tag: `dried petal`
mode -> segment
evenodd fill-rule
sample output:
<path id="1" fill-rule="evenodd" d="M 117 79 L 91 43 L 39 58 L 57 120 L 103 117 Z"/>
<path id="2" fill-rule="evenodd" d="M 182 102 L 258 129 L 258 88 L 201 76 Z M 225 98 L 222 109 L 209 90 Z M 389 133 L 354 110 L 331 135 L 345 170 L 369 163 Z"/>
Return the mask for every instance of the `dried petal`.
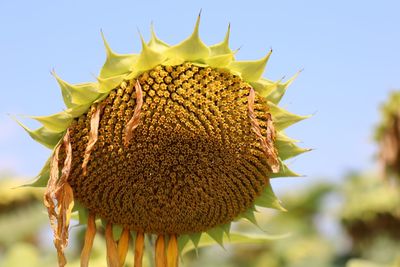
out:
<path id="1" fill-rule="evenodd" d="M 169 240 L 167 252 L 167 267 L 177 267 L 178 265 L 178 247 L 177 236 L 175 235 L 171 235 Z"/>
<path id="2" fill-rule="evenodd" d="M 164 267 L 166 266 L 165 251 L 165 240 L 163 235 L 158 235 L 155 246 L 155 259 L 156 267 Z"/>
<path id="3" fill-rule="evenodd" d="M 50 176 L 44 197 L 44 203 L 48 210 L 51 226 L 54 236 L 54 243 L 57 250 L 59 266 L 65 266 L 66 262 L 64 251 L 68 243 L 69 225 L 72 209 L 74 204 L 73 191 L 67 181 L 69 176 L 72 162 L 72 147 L 71 145 L 69 131 L 67 130 L 62 143 L 58 145 L 52 157 L 51 164 Z M 58 166 L 59 162 L 59 154 L 61 145 L 65 148 L 66 156 L 60 179 L 59 176 L 59 170 Z"/>
<path id="4" fill-rule="evenodd" d="M 90 157 L 91 153 L 93 150 L 98 138 L 98 131 L 100 119 L 100 116 L 102 111 L 105 106 L 105 102 L 103 102 L 97 106 L 96 109 L 92 115 L 90 121 L 90 127 L 89 140 L 85 151 L 84 158 L 82 165 L 83 175 L 86 175 L 87 170 L 86 170 Z"/>
<path id="5" fill-rule="evenodd" d="M 269 165 L 273 173 L 277 173 L 279 170 L 279 163 L 278 156 L 276 150 L 274 146 L 275 131 L 271 117 L 268 121 L 267 137 L 266 138 L 262 135 L 260 126 L 255 116 L 254 110 L 255 92 L 251 86 L 250 93 L 248 97 L 248 102 L 249 116 L 251 120 L 252 128 L 255 133 L 259 139 L 261 145 L 263 149 Z M 270 116 L 272 115 L 268 114 L 270 118 Z"/>
<path id="6" fill-rule="evenodd" d="M 138 232 L 136 237 L 135 246 L 134 263 L 134 267 L 142 267 L 143 256 L 144 246 L 144 233 L 142 232 Z"/>
<path id="7" fill-rule="evenodd" d="M 133 136 L 133 132 L 138 125 L 139 126 L 141 109 L 143 104 L 143 94 L 141 86 L 138 80 L 137 79 L 135 87 L 136 93 L 136 105 L 133 116 L 132 117 L 127 124 L 125 130 L 125 138 L 124 143 L 126 147 L 128 145 L 130 140 Z"/>
<path id="8" fill-rule="evenodd" d="M 107 261 L 108 267 L 120 267 L 116 243 L 113 238 L 112 225 L 111 223 L 107 223 L 105 234 L 106 239 L 107 253 Z"/>
<path id="9" fill-rule="evenodd" d="M 81 267 L 88 267 L 90 255 L 93 244 L 94 238 L 96 233 L 95 216 L 93 213 L 90 213 L 88 219 L 88 223 L 87 229 L 85 235 L 84 247 L 83 247 L 81 255 Z"/>
<path id="10" fill-rule="evenodd" d="M 54 193 L 56 190 L 56 183 L 58 179 L 59 171 L 58 164 L 59 166 L 59 159 L 58 155 L 59 155 L 60 146 L 57 146 L 51 159 L 50 168 L 50 175 L 44 196 L 44 204 L 46 207 L 48 211 L 48 215 L 50 220 L 50 224 L 53 231 L 56 232 L 56 222 L 57 214 L 55 210 Z"/>
<path id="11" fill-rule="evenodd" d="M 124 265 L 127 253 L 129 246 L 130 233 L 129 229 L 125 228 L 124 229 L 118 242 L 118 248 L 117 246 L 118 254 L 118 255 L 120 266 L 121 267 Z"/>

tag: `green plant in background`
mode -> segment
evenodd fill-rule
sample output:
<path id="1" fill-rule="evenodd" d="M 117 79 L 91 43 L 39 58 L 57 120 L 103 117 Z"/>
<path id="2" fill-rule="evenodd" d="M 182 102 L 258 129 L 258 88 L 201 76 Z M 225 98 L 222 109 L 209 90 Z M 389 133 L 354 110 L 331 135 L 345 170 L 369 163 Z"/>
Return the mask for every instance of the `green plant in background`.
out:
<path id="1" fill-rule="evenodd" d="M 370 261 L 357 259 L 352 259 L 354 260 L 350 260 L 346 267 L 399 267 L 400 265 L 400 260 L 398 260 L 392 263 L 388 264 L 378 264 Z"/>
<path id="2" fill-rule="evenodd" d="M 43 247 L 40 241 L 38 234 L 47 220 L 46 215 L 42 212 L 43 208 L 42 201 L 44 190 L 40 188 L 16 188 L 24 182 L 17 178 L 12 179 L 7 175 L 0 175 L 0 267 L 17 266 L 28 266 L 19 264 L 21 261 L 28 260 L 23 263 L 35 266 L 35 259 L 39 258 L 38 250 Z M 49 257 L 44 257 L 42 263 L 49 262 Z"/>
<path id="3" fill-rule="evenodd" d="M 286 208 L 290 211 L 286 214 L 281 213 L 264 220 L 263 228 L 267 228 L 274 232 L 278 233 L 291 232 L 287 239 L 282 239 L 266 245 L 267 250 L 261 251 L 263 255 L 258 258 L 255 267 L 263 267 L 263 260 L 270 262 L 268 266 L 279 267 L 307 267 L 334 266 L 335 250 L 334 241 L 329 239 L 319 228 L 321 223 L 319 219 L 328 213 L 328 208 L 324 200 L 329 196 L 334 193 L 335 187 L 329 184 L 317 183 L 309 187 L 283 196 L 283 200 Z"/>
<path id="4" fill-rule="evenodd" d="M 229 48 L 229 28 L 224 40 L 216 45 L 206 46 L 199 37 L 199 16 L 193 34 L 181 43 L 171 46 L 158 39 L 153 31 L 149 44 L 142 39 L 142 53 L 122 55 L 114 53 L 104 39 L 107 57 L 96 82 L 72 85 L 55 76 L 60 86 L 67 109 L 57 114 L 32 117 L 44 125 L 36 131 L 25 128 L 32 138 L 54 151 L 33 186 L 46 187 L 45 201 L 54 235 L 60 266 L 67 264 L 63 252 L 68 242 L 69 221 L 73 207 L 78 211 L 80 222 L 88 224 L 81 259 L 82 266 L 87 266 L 96 229 L 96 218 L 102 219 L 105 229 L 108 266 L 123 266 L 132 233 L 135 239 L 135 267 L 141 266 L 146 233 L 149 237 L 156 234 L 155 249 L 155 261 L 157 266 L 177 267 L 178 256 L 190 239 L 194 247 L 207 240 L 203 233 L 222 245 L 225 236 L 229 236 L 232 221 L 245 217 L 253 222 L 256 206 L 283 210 L 270 185 L 270 178 L 295 175 L 282 161 L 307 151 L 297 146 L 296 141 L 284 135 L 284 129 L 305 118 L 285 111 L 278 104 L 292 80 L 274 82 L 261 77 L 271 53 L 257 61 L 235 61 L 235 52 Z M 246 238 L 236 233 L 231 235 L 232 240 Z"/>
<path id="5" fill-rule="evenodd" d="M 349 261 L 347 267 L 395 267 L 400 266 L 400 194 L 399 187 L 394 183 L 388 182 L 391 178 L 398 183 L 400 178 L 400 92 L 394 91 L 389 96 L 387 102 L 382 105 L 381 110 L 381 121 L 375 132 L 375 138 L 379 145 L 379 160 L 384 180 L 374 177 L 354 175 L 349 179 L 344 191 L 346 198 L 346 202 L 342 214 L 342 223 L 351 237 L 353 242 L 353 254 L 364 259 L 356 259 Z"/>
<path id="6" fill-rule="evenodd" d="M 7 177 L 2 178 L 0 177 L 0 246 L 0 250 L 12 244 L 22 241 L 29 241 L 33 244 L 37 244 L 35 238 L 34 232 L 38 230 L 43 223 L 45 218 L 41 213 L 42 209 L 41 199 L 43 198 L 44 189 L 26 188 L 10 190 L 10 188 L 16 188 L 23 182 L 16 179 L 11 179 Z"/>
<path id="7" fill-rule="evenodd" d="M 388 101 L 383 105 L 381 109 L 382 117 L 380 125 L 377 128 L 375 136 L 380 146 L 379 157 L 385 177 L 394 176 L 400 179 L 400 92 L 394 91 L 389 97 Z"/>
<path id="8" fill-rule="evenodd" d="M 275 233 L 290 233 L 286 238 L 277 240 L 274 242 L 264 244 L 257 246 L 248 246 L 247 249 L 238 249 L 230 261 L 232 266 L 239 267 L 251 266 L 256 267 L 268 266 L 271 267 L 281 267 L 306 266 L 310 267 L 325 266 L 330 266 L 334 256 L 334 249 L 330 241 L 319 232 L 316 223 L 316 218 L 322 214 L 323 210 L 323 200 L 332 189 L 332 186 L 323 184 L 317 184 L 312 187 L 287 194 L 282 198 L 289 213 L 277 213 L 271 216 L 259 216 L 258 221 L 261 229 L 267 229 Z"/>
<path id="9" fill-rule="evenodd" d="M 396 257 L 400 257 L 400 195 L 397 188 L 376 177 L 372 176 L 354 174 L 349 177 L 342 189 L 344 198 L 344 202 L 341 214 L 341 220 L 344 227 L 351 238 L 352 242 L 352 250 L 350 253 L 353 257 L 357 257 L 384 265 L 389 266 Z M 354 267 L 356 266 L 353 260 Z"/>
<path id="10" fill-rule="evenodd" d="M 213 267 L 221 266 L 238 267 L 320 267 L 337 266 L 333 264 L 335 257 L 337 257 L 333 241 L 319 231 L 317 219 L 323 215 L 326 211 L 325 200 L 335 188 L 331 185 L 325 184 L 317 184 L 305 189 L 299 190 L 286 194 L 282 197 L 285 207 L 291 212 L 270 214 L 258 213 L 257 220 L 260 229 L 268 229 L 268 231 L 275 233 L 289 233 L 283 238 L 269 242 L 249 244 L 234 248 L 232 253 L 227 256 L 221 255 L 220 251 L 211 249 L 203 252 L 205 255 L 194 262 L 189 266 L 198 267 L 202 266 Z M 250 224 L 242 222 L 236 226 L 240 231 L 250 231 Z"/>

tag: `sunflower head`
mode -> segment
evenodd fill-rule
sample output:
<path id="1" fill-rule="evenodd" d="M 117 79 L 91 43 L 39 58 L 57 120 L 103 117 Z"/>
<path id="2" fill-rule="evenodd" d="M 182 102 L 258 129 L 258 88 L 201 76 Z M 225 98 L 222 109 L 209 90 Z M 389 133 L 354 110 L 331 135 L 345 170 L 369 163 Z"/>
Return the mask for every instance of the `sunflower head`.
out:
<path id="1" fill-rule="evenodd" d="M 381 163 L 381 166 L 385 176 L 392 176 L 396 177 L 400 180 L 400 92 L 392 92 L 387 102 L 382 106 L 381 111 L 382 116 L 380 125 L 377 127 L 375 137 L 379 144 L 380 148 L 379 155 L 379 159 Z"/>
<path id="2" fill-rule="evenodd" d="M 107 57 L 96 82 L 71 85 L 53 73 L 61 88 L 67 110 L 48 116 L 32 117 L 44 125 L 39 129 L 31 130 L 23 126 L 34 139 L 54 151 L 33 186 L 46 186 L 45 201 L 54 233 L 60 266 L 66 265 L 63 250 L 67 244 L 69 220 L 74 204 L 82 222 L 88 225 L 82 256 L 82 266 L 87 266 L 96 227 L 95 220 L 100 218 L 105 224 L 109 266 L 122 266 L 131 236 L 135 236 L 135 266 L 141 266 L 145 236 L 157 236 L 155 244 L 157 266 L 176 267 L 179 253 L 190 239 L 197 246 L 203 232 L 219 243 L 229 234 L 231 221 L 246 218 L 255 223 L 256 206 L 283 209 L 271 188 L 270 178 L 297 175 L 284 164 L 284 160 L 307 151 L 297 146 L 295 141 L 284 134 L 284 129 L 305 118 L 285 111 L 278 104 L 294 77 L 285 82 L 268 80 L 261 77 L 271 53 L 259 60 L 251 61 L 235 61 L 235 52 L 229 48 L 229 28 L 223 42 L 210 46 L 204 45 L 199 36 L 200 15 L 192 34 L 179 44 L 171 46 L 158 39 L 153 30 L 151 40 L 147 44 L 141 37 L 142 49 L 141 54 L 118 54 L 113 52 L 103 36 Z M 112 233 L 120 228 L 116 242 Z"/>

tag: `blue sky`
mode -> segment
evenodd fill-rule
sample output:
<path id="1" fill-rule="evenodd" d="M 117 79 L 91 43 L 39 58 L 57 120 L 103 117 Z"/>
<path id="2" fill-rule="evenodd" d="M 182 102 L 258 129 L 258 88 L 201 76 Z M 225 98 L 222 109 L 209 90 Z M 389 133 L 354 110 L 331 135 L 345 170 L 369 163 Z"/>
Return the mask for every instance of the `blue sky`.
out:
<path id="1" fill-rule="evenodd" d="M 283 101 L 283 105 L 294 113 L 316 115 L 312 118 L 288 129 L 290 136 L 303 141 L 302 146 L 316 148 L 313 152 L 302 156 L 289 164 L 297 171 L 306 175 L 312 180 L 328 177 L 332 180 L 339 179 L 347 170 L 362 169 L 374 169 L 373 158 L 376 149 L 372 141 L 372 130 L 379 118 L 378 105 L 386 99 L 389 91 L 400 87 L 400 1 L 294 1 L 160 1 L 29 1 L 0 1 L 0 47 L 2 63 L 0 67 L 0 170 L 11 170 L 22 176 L 32 177 L 39 171 L 50 152 L 33 141 L 11 120 L 7 114 L 21 114 L 46 115 L 63 109 L 61 94 L 50 72 L 53 67 L 61 77 L 71 82 L 81 82 L 93 80 L 105 58 L 100 32 L 101 28 L 114 50 L 123 53 L 141 51 L 137 28 L 148 38 L 150 22 L 154 22 L 158 36 L 172 45 L 185 38 L 191 33 L 198 11 L 202 9 L 201 37 L 208 44 L 219 42 L 224 36 L 228 22 L 232 24 L 231 39 L 231 48 L 241 48 L 237 59 L 256 59 L 264 56 L 271 47 L 274 51 L 264 76 L 271 79 L 278 79 L 284 76 L 289 77 L 304 68 L 300 76 L 292 86 Z M 291 185 L 300 185 L 304 183 L 303 178 L 290 180 Z M 27 121 L 28 126 L 38 125 Z"/>

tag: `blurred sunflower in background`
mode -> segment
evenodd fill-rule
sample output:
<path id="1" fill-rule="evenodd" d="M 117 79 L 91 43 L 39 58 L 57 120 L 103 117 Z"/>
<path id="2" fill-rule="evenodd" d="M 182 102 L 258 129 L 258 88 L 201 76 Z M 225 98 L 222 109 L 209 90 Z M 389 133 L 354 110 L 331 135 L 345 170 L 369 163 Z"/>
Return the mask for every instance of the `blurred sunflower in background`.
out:
<path id="1" fill-rule="evenodd" d="M 170 46 L 156 37 L 153 30 L 151 40 L 147 44 L 141 37 L 142 49 L 141 54 L 116 54 L 104 39 L 107 57 L 96 82 L 71 85 L 53 73 L 61 88 L 66 110 L 49 116 L 34 116 L 43 126 L 33 131 L 21 124 L 32 138 L 54 151 L 32 186 L 45 187 L 44 202 L 47 208 L 58 254 L 59 266 L 66 265 L 64 250 L 68 243 L 68 234 L 71 212 L 78 211 L 80 222 L 87 225 L 81 257 L 81 266 L 88 266 L 91 249 L 96 232 L 96 221 L 100 219 L 105 227 L 108 267 L 123 266 L 132 239 L 134 246 L 134 266 L 141 267 L 146 238 L 150 244 L 154 237 L 156 266 L 177 267 L 180 253 L 191 240 L 195 248 L 202 242 L 204 233 L 221 245 L 230 234 L 231 223 L 241 217 L 255 223 L 256 206 L 285 210 L 271 189 L 270 178 L 296 175 L 282 161 L 309 150 L 298 147 L 296 141 L 284 135 L 284 129 L 306 117 L 293 114 L 279 107 L 278 103 L 295 77 L 286 81 L 271 81 L 261 77 L 272 51 L 260 60 L 250 61 L 235 61 L 235 52 L 229 48 L 229 28 L 224 40 L 216 45 L 206 46 L 199 37 L 200 14 L 193 33 L 179 44 Z"/>
<path id="2" fill-rule="evenodd" d="M 395 177 L 400 180 L 400 91 L 393 91 L 389 96 L 388 100 L 382 105 L 381 110 L 381 124 L 377 127 L 375 137 L 380 146 L 379 153 L 379 159 L 383 173 L 383 177 Z"/>

